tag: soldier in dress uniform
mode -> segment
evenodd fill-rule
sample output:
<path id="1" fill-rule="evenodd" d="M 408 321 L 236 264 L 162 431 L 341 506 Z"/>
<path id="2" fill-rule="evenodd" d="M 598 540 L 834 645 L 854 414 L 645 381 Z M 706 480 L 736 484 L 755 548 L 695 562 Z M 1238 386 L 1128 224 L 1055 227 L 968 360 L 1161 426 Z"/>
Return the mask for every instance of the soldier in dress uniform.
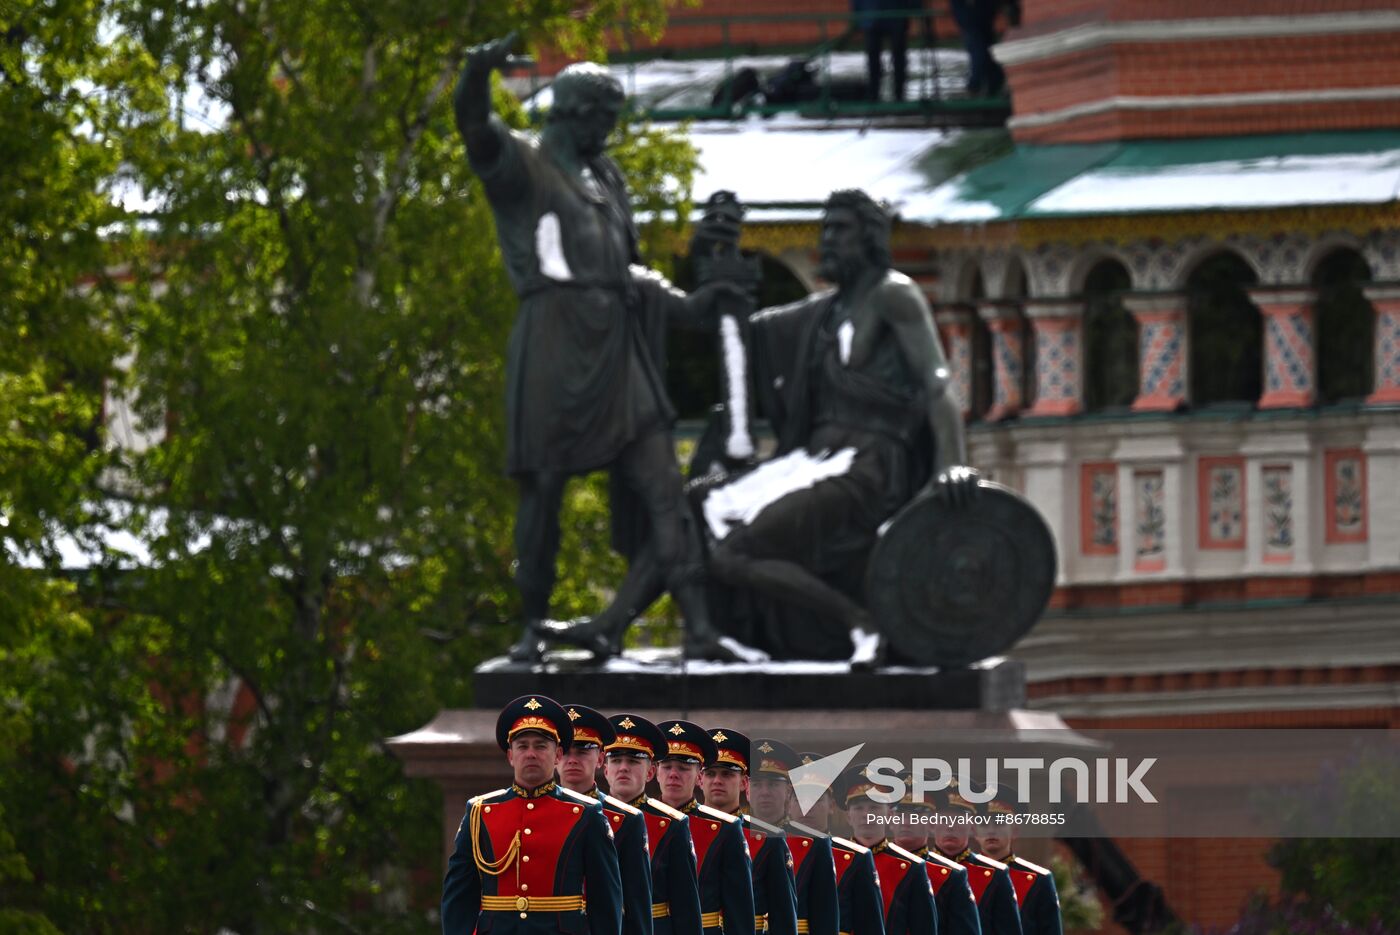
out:
<path id="1" fill-rule="evenodd" d="M 894 842 L 922 858 L 933 890 L 941 935 L 980 935 L 981 927 L 976 902 L 968 882 L 968 872 L 963 866 L 929 848 L 927 840 L 935 811 L 927 801 L 915 801 L 910 774 L 905 774 L 906 794 L 895 807 L 894 812 L 899 821 L 894 827 Z"/>
<path id="2" fill-rule="evenodd" d="M 552 777 L 560 754 L 571 746 L 573 734 L 569 717 L 558 703 L 540 694 L 518 698 L 504 708 L 497 720 L 496 737 L 514 773 L 511 786 L 470 799 L 444 879 L 441 913 L 444 935 L 613 935 L 622 932 L 622 893 L 618 861 L 610 827 L 599 800 L 561 788 Z"/>
<path id="3" fill-rule="evenodd" d="M 976 899 L 983 935 L 1021 935 L 1020 917 L 1007 865 L 974 852 L 968 847 L 972 836 L 973 818 L 979 813 L 976 805 L 962 795 L 956 781 L 952 781 L 936 802 L 940 811 L 951 818 L 964 820 L 950 824 L 939 823 L 928 839 L 938 853 L 967 868 L 969 884 Z"/>
<path id="4" fill-rule="evenodd" d="M 797 935 L 797 912 L 793 873 L 793 860 L 781 827 L 755 817 L 742 808 L 742 796 L 750 787 L 751 744 L 748 737 L 730 727 L 711 730 L 711 738 L 716 744 L 716 758 L 706 764 L 701 783 L 707 803 L 720 810 L 740 817 L 752 865 L 755 910 L 754 927 L 758 934 Z"/>
<path id="5" fill-rule="evenodd" d="M 813 831 L 827 836 L 831 844 L 837 892 L 837 920 L 839 935 L 884 935 L 883 905 L 871 850 L 853 841 L 830 833 L 830 821 L 837 795 L 832 786 L 817 782 L 822 792 L 807 810 L 800 814 L 801 822 L 793 821 L 789 824 L 804 835 Z M 821 758 L 821 753 L 804 752 L 799 755 L 803 766 Z"/>
<path id="6" fill-rule="evenodd" d="M 750 806 L 755 817 L 784 828 L 788 847 L 792 857 L 797 916 L 797 931 L 803 935 L 839 935 L 839 909 L 831 838 L 828 833 L 788 820 L 793 803 L 793 786 L 789 772 L 803 764 L 798 753 L 785 743 L 771 739 L 754 740 L 750 780 Z"/>
<path id="7" fill-rule="evenodd" d="M 933 935 L 938 929 L 933 893 L 922 858 L 887 839 L 893 806 L 872 799 L 868 793 L 882 791 L 869 777 L 867 763 L 849 768 L 839 780 L 839 801 L 843 802 L 856 842 L 871 849 L 882 899 L 885 932 L 889 935 Z"/>
<path id="8" fill-rule="evenodd" d="M 612 830 L 618 857 L 623 896 L 623 935 L 652 935 L 652 881 L 646 822 L 639 808 L 598 790 L 597 772 L 602 762 L 604 747 L 615 739 L 614 730 L 607 718 L 598 711 L 580 704 L 564 704 L 573 728 L 573 741 L 568 752 L 563 755 L 558 768 L 561 786 L 601 801 Z"/>
<path id="9" fill-rule="evenodd" d="M 609 719 L 616 736 L 605 748 L 604 771 L 611 794 L 641 811 L 646 824 L 651 866 L 652 903 L 650 910 L 654 935 L 702 935 L 701 910 L 697 879 L 696 856 L 686 815 L 645 793 L 646 785 L 655 777 L 657 760 L 668 752 L 665 737 L 657 726 L 639 715 L 621 714 Z"/>
<path id="10" fill-rule="evenodd" d="M 984 807 L 984 812 L 992 821 L 978 827 L 979 853 L 1007 865 L 1019 907 L 1023 935 L 1062 935 L 1062 923 L 1058 895 L 1052 871 L 1018 856 L 1014 852 L 1017 825 L 1010 819 L 1021 812 L 1015 788 L 1001 784 L 992 789 L 993 796 Z"/>
<path id="11" fill-rule="evenodd" d="M 687 815 L 695 851 L 703 928 L 710 935 L 719 935 L 721 929 L 731 935 L 752 931 L 755 917 L 752 866 L 740 819 L 736 815 L 696 802 L 695 791 L 705 765 L 717 757 L 715 743 L 704 729 L 689 721 L 671 720 L 657 724 L 667 741 L 667 752 L 658 765 L 657 776 L 663 802 Z"/>

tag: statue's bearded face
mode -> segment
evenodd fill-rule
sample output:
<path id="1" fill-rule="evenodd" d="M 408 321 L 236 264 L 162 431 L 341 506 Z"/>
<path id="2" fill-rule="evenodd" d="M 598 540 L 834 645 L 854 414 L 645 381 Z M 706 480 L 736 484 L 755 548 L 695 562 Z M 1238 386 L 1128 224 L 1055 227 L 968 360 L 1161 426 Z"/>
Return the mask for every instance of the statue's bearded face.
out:
<path id="1" fill-rule="evenodd" d="M 820 275 L 829 281 L 839 284 L 852 282 L 869 263 L 865 235 L 857 215 L 854 211 L 846 208 L 831 208 L 824 214 L 820 244 Z"/>
<path id="2" fill-rule="evenodd" d="M 578 152 L 585 157 L 597 156 L 603 153 L 610 137 L 617 125 L 620 113 L 620 102 L 604 101 L 595 101 L 580 107 L 570 120 Z"/>

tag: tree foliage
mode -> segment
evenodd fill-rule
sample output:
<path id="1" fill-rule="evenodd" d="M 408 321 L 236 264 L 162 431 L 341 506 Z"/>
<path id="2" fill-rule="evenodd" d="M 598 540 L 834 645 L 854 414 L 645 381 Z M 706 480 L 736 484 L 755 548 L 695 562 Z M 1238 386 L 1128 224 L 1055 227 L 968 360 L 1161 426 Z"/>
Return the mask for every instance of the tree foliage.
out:
<path id="1" fill-rule="evenodd" d="M 420 726 L 441 707 L 469 704 L 472 665 L 510 640 L 513 491 L 502 473 L 503 351 L 516 304 L 503 274 L 487 207 L 454 133 L 447 97 L 468 46 L 514 28 L 577 53 L 596 52 L 610 23 L 654 31 L 666 4 L 548 0 L 346 3 L 317 0 L 52 0 L 24 5 L 7 25 L 0 104 L 21 183 L 0 195 L 3 218 L 22 232 L 0 264 L 0 313 L 20 341 L 0 349 L 0 495 L 6 550 L 0 570 L 0 665 L 5 666 L 0 748 L 24 760 L 23 772 L 0 767 L 0 923 L 75 931 L 421 931 L 431 924 L 440 810 L 434 787 L 406 781 L 381 739 Z M 687 199 L 694 153 L 646 129 L 628 137 L 621 161 L 659 224 Z M 608 559 L 593 536 L 570 538 L 563 606 L 587 605 Z M 140 431 L 164 440 L 147 448 L 112 449 L 97 430 L 104 390 L 131 400 Z M 82 575 L 67 574 L 60 541 L 94 544 L 105 529 L 133 553 L 99 549 Z M 579 487 L 585 526 L 598 524 L 597 483 Z"/>
<path id="2" fill-rule="evenodd" d="M 1172 935 L 1325 935 L 1389 935 L 1400 930 L 1400 909 L 1394 897 L 1394 881 L 1400 874 L 1400 840 L 1378 836 L 1391 828 L 1400 812 L 1400 762 L 1394 751 L 1383 746 L 1363 750 L 1341 761 L 1323 760 L 1318 764 L 1328 795 L 1284 789 L 1262 798 L 1294 833 L 1318 834 L 1321 830 L 1349 837 L 1288 837 L 1273 845 L 1268 862 L 1279 871 L 1278 893 L 1257 893 L 1234 926 L 1208 930 L 1182 924 Z"/>
<path id="3" fill-rule="evenodd" d="M 1316 803 L 1303 801 L 1293 807 L 1328 826 L 1351 832 L 1355 837 L 1322 839 L 1294 838 L 1282 841 L 1271 851 L 1270 862 L 1279 870 L 1281 896 L 1275 907 L 1265 905 L 1254 914 L 1273 923 L 1273 932 L 1320 931 L 1363 934 L 1400 931 L 1400 907 L 1394 897 L 1395 881 L 1400 874 L 1400 840 L 1371 836 L 1400 817 L 1400 761 L 1392 749 L 1365 750 L 1346 763 L 1328 766 L 1339 795 L 1321 816 Z M 1308 925 L 1295 925 L 1302 920 L 1310 920 Z"/>
<path id="4" fill-rule="evenodd" d="M 82 90 L 104 84 L 116 66 L 111 51 L 96 47 L 98 13 L 91 3 L 51 0 L 0 5 L 0 165 L 5 166 L 0 205 L 5 234 L 0 240 L 0 342 L 0 793 L 10 792 L 33 777 L 26 749 L 46 740 L 35 716 L 44 701 L 29 674 L 50 669 L 66 643 L 92 645 L 90 625 L 71 582 L 35 572 L 34 566 L 56 561 L 60 540 L 83 522 L 83 493 L 98 471 L 102 457 L 91 429 L 101 406 L 101 386 L 115 350 L 100 303 L 113 285 L 103 274 L 103 248 L 96 232 L 118 214 L 101 191 L 117 164 L 118 150 L 102 144 L 97 136 L 110 125 L 110 111 L 100 97 Z M 15 825 L 25 817 L 23 800 L 0 794 L 0 930 L 41 933 L 55 931 L 40 899 L 31 898 L 45 865 Z"/>
<path id="5" fill-rule="evenodd" d="M 1091 883 L 1083 878 L 1082 870 L 1075 860 L 1065 858 L 1057 854 L 1048 863 L 1053 873 L 1060 904 L 1062 924 L 1065 931 L 1071 933 L 1096 931 L 1102 926 L 1104 914 L 1102 904 Z"/>

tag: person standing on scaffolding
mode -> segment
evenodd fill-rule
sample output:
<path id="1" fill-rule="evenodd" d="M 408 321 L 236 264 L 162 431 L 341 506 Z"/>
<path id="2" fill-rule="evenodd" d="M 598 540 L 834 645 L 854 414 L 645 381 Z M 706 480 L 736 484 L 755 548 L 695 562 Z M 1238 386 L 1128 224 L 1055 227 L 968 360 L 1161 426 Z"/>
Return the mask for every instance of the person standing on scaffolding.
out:
<path id="1" fill-rule="evenodd" d="M 855 16 L 855 25 L 862 30 L 865 39 L 868 74 L 867 98 L 874 103 L 879 101 L 884 72 L 882 55 L 884 46 L 888 43 L 892 61 L 893 101 L 905 101 L 908 53 L 909 17 L 892 14 L 922 7 L 922 0 L 852 0 L 852 11 Z"/>

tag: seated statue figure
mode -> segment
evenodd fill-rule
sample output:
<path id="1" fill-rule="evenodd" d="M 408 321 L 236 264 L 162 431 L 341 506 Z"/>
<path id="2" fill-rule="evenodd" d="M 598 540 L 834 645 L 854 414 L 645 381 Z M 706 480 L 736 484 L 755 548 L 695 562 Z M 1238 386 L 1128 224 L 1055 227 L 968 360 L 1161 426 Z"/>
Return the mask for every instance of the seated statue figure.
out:
<path id="1" fill-rule="evenodd" d="M 691 499 L 708 542 L 711 613 L 719 629 L 778 658 L 849 658 L 853 667 L 870 668 L 886 661 L 886 642 L 862 599 L 865 565 L 883 524 L 924 489 L 964 505 L 977 493 L 977 473 L 968 467 L 962 421 L 928 303 L 916 283 L 890 268 L 890 216 L 861 190 L 834 192 L 826 203 L 821 230 L 821 273 L 834 287 L 789 305 L 758 311 L 749 317 L 751 371 L 756 399 L 779 439 L 775 457 L 740 475 L 692 481 Z M 612 608 L 563 637 L 605 655 L 618 652 L 622 629 L 653 600 L 660 590 L 644 550 L 635 560 Z"/>
<path id="2" fill-rule="evenodd" d="M 929 306 L 915 282 L 890 268 L 890 218 L 884 209 L 861 190 L 833 192 L 825 206 L 820 242 L 821 274 L 836 287 L 790 305 L 760 311 L 750 318 L 753 372 L 758 398 L 778 437 L 778 455 L 749 472 L 706 491 L 699 503 L 705 527 L 713 538 L 708 567 L 712 580 L 753 592 L 759 603 L 788 605 L 788 634 L 772 613 L 759 609 L 754 644 L 782 656 L 814 643 L 822 625 L 849 633 L 852 666 L 874 666 L 884 661 L 885 642 L 859 596 L 867 559 L 883 524 L 925 487 L 963 503 L 976 491 L 976 473 L 968 468 L 962 422 Z"/>

